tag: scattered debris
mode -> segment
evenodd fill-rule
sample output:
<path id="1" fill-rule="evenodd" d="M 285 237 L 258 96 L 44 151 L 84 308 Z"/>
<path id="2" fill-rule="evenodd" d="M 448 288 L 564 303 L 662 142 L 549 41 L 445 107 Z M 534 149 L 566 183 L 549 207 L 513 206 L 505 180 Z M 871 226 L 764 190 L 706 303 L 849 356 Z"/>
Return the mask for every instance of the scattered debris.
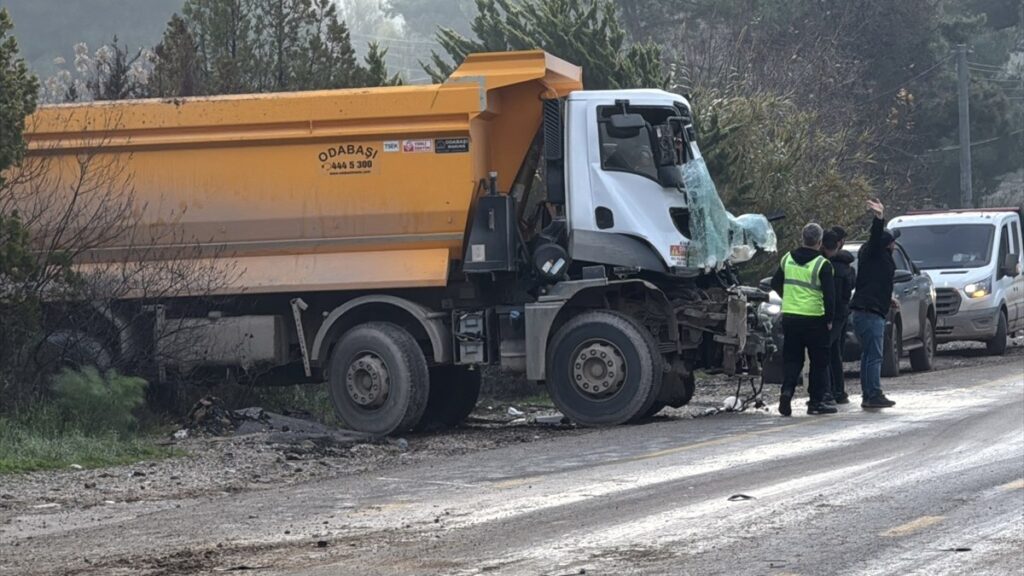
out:
<path id="1" fill-rule="evenodd" d="M 177 440 L 183 440 L 189 437 L 189 429 L 181 429 L 173 433 L 173 438 Z"/>
<path id="2" fill-rule="evenodd" d="M 757 498 L 752 496 L 744 494 L 735 494 L 726 499 L 729 501 L 743 501 L 754 500 Z"/>
<path id="3" fill-rule="evenodd" d="M 518 418 L 525 416 L 525 412 L 522 411 L 514 407 L 510 406 L 507 410 L 507 415 Z"/>
<path id="4" fill-rule="evenodd" d="M 970 547 L 954 547 L 950 548 L 942 549 L 942 551 L 951 552 L 957 553 L 968 552 L 972 550 Z"/>
<path id="5" fill-rule="evenodd" d="M 69 468 L 76 470 L 82 470 L 83 468 L 84 467 L 78 464 L 71 464 L 70 463 Z"/>
<path id="6" fill-rule="evenodd" d="M 40 504 L 32 506 L 33 509 L 56 509 L 62 506 L 58 503 L 46 503 L 44 504 Z"/>

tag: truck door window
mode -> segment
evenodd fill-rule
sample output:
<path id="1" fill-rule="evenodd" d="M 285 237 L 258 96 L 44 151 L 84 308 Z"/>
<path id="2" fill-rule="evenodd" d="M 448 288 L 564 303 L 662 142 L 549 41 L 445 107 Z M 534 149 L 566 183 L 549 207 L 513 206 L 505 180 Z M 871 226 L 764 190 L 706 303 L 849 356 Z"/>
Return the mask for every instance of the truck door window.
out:
<path id="1" fill-rule="evenodd" d="M 1018 256 L 1018 260 L 1024 250 L 1024 246 L 1022 246 L 1021 239 L 1020 226 L 1019 222 L 1015 221 L 1011 223 L 1012 238 L 1013 236 L 1012 251 Z"/>
<path id="2" fill-rule="evenodd" d="M 665 124 L 669 118 L 677 114 L 673 108 L 647 107 L 627 107 L 626 112 L 643 116 L 647 123 L 646 127 L 640 129 L 637 134 L 626 137 L 619 137 L 609 133 L 609 119 L 612 115 L 622 113 L 624 109 L 620 106 L 603 106 L 598 108 L 598 119 L 601 168 L 607 171 L 615 171 L 636 174 L 658 182 L 658 172 L 651 137 L 654 126 Z"/>
<path id="3" fill-rule="evenodd" d="M 1002 269 L 1002 263 L 1005 262 L 1006 256 L 1011 253 L 1010 246 L 1010 234 L 1008 225 L 1003 225 L 1000 237 L 997 264 L 997 279 L 1002 279 L 1005 275 Z"/>

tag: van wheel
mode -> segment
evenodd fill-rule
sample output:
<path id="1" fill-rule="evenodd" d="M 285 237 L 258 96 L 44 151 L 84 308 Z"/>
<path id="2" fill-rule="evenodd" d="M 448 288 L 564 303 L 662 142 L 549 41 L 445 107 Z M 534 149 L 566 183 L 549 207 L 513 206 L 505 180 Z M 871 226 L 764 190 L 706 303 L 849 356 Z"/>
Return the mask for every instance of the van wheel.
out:
<path id="1" fill-rule="evenodd" d="M 358 326 L 345 333 L 332 351 L 328 374 L 330 395 L 337 415 L 342 422 L 353 430 L 373 434 L 384 435 L 409 431 L 419 422 L 425 410 L 429 393 L 429 373 L 424 354 L 413 337 L 404 329 L 392 323 L 367 323 Z"/>
<path id="2" fill-rule="evenodd" d="M 886 331 L 883 344 L 883 359 L 881 369 L 881 376 L 886 377 L 896 377 L 900 375 L 900 362 L 902 354 L 902 334 L 900 326 L 898 322 L 893 322 L 891 329 Z"/>
<path id="3" fill-rule="evenodd" d="M 998 322 L 996 334 L 991 340 L 986 341 L 986 350 L 989 355 L 994 355 L 1001 356 L 1005 354 L 1007 347 L 1007 332 L 1008 330 L 1006 314 L 1004 311 L 1000 311 L 998 318 Z"/>
<path id="4" fill-rule="evenodd" d="M 608 426 L 622 424 L 644 415 L 652 408 L 659 394 L 663 376 L 663 360 L 650 333 L 630 317 L 617 312 L 605 311 L 587 311 L 575 317 L 560 328 L 552 339 L 547 385 L 554 404 L 570 419 L 584 426 Z"/>
<path id="5" fill-rule="evenodd" d="M 435 366 L 430 369 L 430 391 L 425 412 L 415 429 L 419 431 L 435 428 L 441 428 L 457 426 L 467 418 L 476 406 L 481 388 L 482 376 L 480 369 L 471 370 L 463 366 Z"/>
<path id="6" fill-rule="evenodd" d="M 921 335 L 923 346 L 910 352 L 910 361 L 912 369 L 917 372 L 930 371 L 932 367 L 936 344 L 934 322 L 929 316 L 925 321 L 924 329 Z"/>

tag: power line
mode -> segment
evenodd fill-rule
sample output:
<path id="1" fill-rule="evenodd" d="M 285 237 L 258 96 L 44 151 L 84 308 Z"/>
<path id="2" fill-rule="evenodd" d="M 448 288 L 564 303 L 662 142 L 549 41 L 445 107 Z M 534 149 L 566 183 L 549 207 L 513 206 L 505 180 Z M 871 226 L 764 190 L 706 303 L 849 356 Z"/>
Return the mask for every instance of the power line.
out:
<path id="1" fill-rule="evenodd" d="M 894 88 L 885 91 L 875 96 L 864 101 L 864 103 L 868 103 L 873 102 L 888 95 L 894 94 L 905 88 L 907 84 L 909 84 L 923 77 L 947 62 L 954 56 L 952 54 L 937 62 L 932 66 L 920 73 L 902 82 Z"/>
<path id="2" fill-rule="evenodd" d="M 997 71 L 1003 71 L 1005 67 L 1001 66 L 997 66 L 968 61 L 968 65 L 972 67 L 983 68 L 988 68 Z"/>

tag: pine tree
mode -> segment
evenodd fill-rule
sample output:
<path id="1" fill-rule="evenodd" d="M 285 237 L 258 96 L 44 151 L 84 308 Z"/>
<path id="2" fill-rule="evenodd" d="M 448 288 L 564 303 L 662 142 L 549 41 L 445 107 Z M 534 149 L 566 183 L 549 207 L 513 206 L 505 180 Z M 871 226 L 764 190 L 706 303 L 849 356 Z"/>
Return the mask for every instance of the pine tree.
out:
<path id="1" fill-rule="evenodd" d="M 662 68 L 659 48 L 652 43 L 627 45 L 625 31 L 620 25 L 615 3 L 608 0 L 476 0 L 478 13 L 471 25 L 475 38 L 468 39 L 452 29 L 442 28 L 436 37 L 447 55 L 431 54 L 432 63 L 423 66 L 435 81 L 443 81 L 464 58 L 471 52 L 543 49 L 557 56 L 582 66 L 584 71 L 584 84 L 589 89 L 605 89 L 666 86 L 670 77 Z"/>
<path id="2" fill-rule="evenodd" d="M 365 58 L 366 67 L 363 72 L 363 85 L 368 86 L 394 86 L 402 84 L 402 78 L 397 74 L 390 76 L 387 67 L 386 60 L 387 48 L 383 48 L 376 42 L 369 43 L 369 50 Z"/>
<path id="3" fill-rule="evenodd" d="M 186 0 L 182 13 L 196 41 L 200 61 L 199 78 L 207 93 L 216 94 L 229 94 L 255 91 L 253 72 L 256 68 L 255 48 L 257 40 L 255 36 L 252 15 L 252 3 L 248 0 Z"/>
<path id="4" fill-rule="evenodd" d="M 35 108 L 39 82 L 30 74 L 24 59 L 20 57 L 17 41 L 10 33 L 13 28 L 13 23 L 6 9 L 0 8 L 0 189 L 4 184 L 3 171 L 11 166 L 19 163 L 24 156 L 25 146 L 22 135 L 25 125 L 25 117 L 33 112 Z"/>
<path id="5" fill-rule="evenodd" d="M 256 4 L 253 16 L 263 33 L 255 45 L 256 61 L 256 69 L 259 75 L 256 85 L 257 91 L 285 91 L 295 89 L 296 80 L 301 74 L 300 69 L 301 63 L 310 57 L 308 39 L 311 29 L 313 12 L 310 0 L 260 0 Z"/>
<path id="6" fill-rule="evenodd" d="M 199 56 L 195 39 L 183 18 L 175 13 L 168 24 L 161 41 L 154 49 L 156 60 L 153 76 L 150 85 L 151 95 L 162 97 L 183 97 L 192 96 L 203 92 L 197 73 L 200 67 Z"/>

